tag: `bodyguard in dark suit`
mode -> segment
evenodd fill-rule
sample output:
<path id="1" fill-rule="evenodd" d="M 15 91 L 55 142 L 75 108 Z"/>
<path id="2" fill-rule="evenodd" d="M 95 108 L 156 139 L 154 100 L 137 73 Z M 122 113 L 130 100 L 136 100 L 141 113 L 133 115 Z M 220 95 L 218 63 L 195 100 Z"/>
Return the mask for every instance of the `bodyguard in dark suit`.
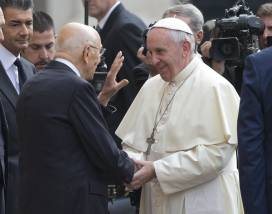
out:
<path id="1" fill-rule="evenodd" d="M 144 70 L 140 70 L 143 74 L 140 75 L 133 72 L 132 69 L 141 62 L 137 57 L 137 52 L 142 44 L 142 36 L 143 32 L 146 28 L 146 26 L 141 19 L 125 9 L 123 5 L 118 0 L 91 0 L 89 4 L 89 14 L 98 20 L 99 33 L 102 40 L 103 47 L 106 48 L 105 57 L 107 66 L 110 67 L 118 51 L 122 51 L 125 58 L 123 66 L 117 76 L 117 81 L 126 78 L 130 82 L 128 86 L 122 89 L 113 97 L 111 101 L 114 106 L 117 107 L 117 111 L 113 116 L 108 119 L 108 122 L 112 135 L 118 126 L 127 110 L 132 102 L 138 91 L 137 84 L 138 80 L 137 77 L 145 76 L 146 80 L 148 77 L 148 72 Z"/>
<path id="2" fill-rule="evenodd" d="M 5 23 L 3 27 L 4 40 L 0 46 L 0 57 L 3 66 L 0 66 L 0 98 L 2 102 L 8 125 L 9 131 L 7 142 L 8 146 L 8 163 L 7 196 L 7 201 L 6 214 L 15 214 L 17 207 L 17 198 L 18 192 L 17 187 L 19 176 L 18 159 L 19 151 L 20 153 L 16 124 L 15 109 L 16 103 L 20 89 L 26 80 L 32 76 L 34 72 L 34 66 L 20 56 L 21 50 L 28 46 L 29 39 L 32 32 L 32 9 L 33 5 L 31 0 L 0 0 L 0 5 L 4 13 Z"/>
<path id="3" fill-rule="evenodd" d="M 6 182 L 7 162 L 6 158 L 7 158 L 6 154 L 7 148 L 7 137 L 8 131 L 6 119 L 4 112 L 2 103 L 0 98 L 0 214 L 4 214 L 5 213 L 6 191 Z"/>
<path id="4" fill-rule="evenodd" d="M 133 160 L 129 159 L 126 153 L 118 149 L 113 139 L 109 133 L 98 100 L 105 107 L 111 95 L 127 84 L 126 80 L 115 82 L 116 75 L 123 61 L 122 53 L 118 54 L 102 90 L 97 99 L 94 89 L 86 80 L 92 79 L 96 67 L 100 60 L 101 43 L 98 33 L 91 27 L 77 23 L 69 23 L 60 30 L 56 43 L 56 60 L 51 62 L 43 72 L 39 72 L 29 81 L 25 84 L 17 104 L 17 121 L 21 145 L 20 168 L 21 181 L 20 188 L 20 214 L 107 214 L 107 186 L 108 182 L 130 183 L 134 170 Z"/>
<path id="5" fill-rule="evenodd" d="M 4 214 L 5 212 L 5 206 L 6 186 L 6 177 L 7 167 L 6 169 L 7 164 L 6 160 L 7 156 L 6 157 L 7 145 L 7 125 L 6 118 L 4 112 L 2 103 L 0 98 L 0 214 Z M 3 26 L 5 22 L 3 13 L 1 7 L 0 8 L 0 43 L 3 41 L 4 37 L 2 31 L 2 26 Z M 0 67 L 2 67 L 2 64 L 0 60 Z"/>
<path id="6" fill-rule="evenodd" d="M 241 94 L 241 99 L 238 123 L 239 157 L 238 155 L 239 163 L 241 190 L 245 211 L 246 214 L 272 214 L 272 61 L 272 48 L 268 48 L 256 54 L 249 56 L 246 61 L 243 79 L 243 84 Z"/>

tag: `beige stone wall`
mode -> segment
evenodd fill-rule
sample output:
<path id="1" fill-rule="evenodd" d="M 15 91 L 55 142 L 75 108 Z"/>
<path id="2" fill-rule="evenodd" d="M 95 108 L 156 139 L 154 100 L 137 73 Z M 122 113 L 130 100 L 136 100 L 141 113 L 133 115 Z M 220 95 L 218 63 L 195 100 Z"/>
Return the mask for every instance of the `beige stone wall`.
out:
<path id="1" fill-rule="evenodd" d="M 42 10 L 50 14 L 54 19 L 57 31 L 62 25 L 68 22 L 74 21 L 84 23 L 84 9 L 81 0 L 34 0 L 35 8 L 37 10 Z M 128 9 L 139 16 L 145 21 L 147 25 L 152 22 L 160 18 L 164 10 L 168 7 L 174 4 L 175 0 L 120 0 L 125 6 Z M 88 23 L 91 25 L 95 25 L 97 20 L 90 18 Z"/>

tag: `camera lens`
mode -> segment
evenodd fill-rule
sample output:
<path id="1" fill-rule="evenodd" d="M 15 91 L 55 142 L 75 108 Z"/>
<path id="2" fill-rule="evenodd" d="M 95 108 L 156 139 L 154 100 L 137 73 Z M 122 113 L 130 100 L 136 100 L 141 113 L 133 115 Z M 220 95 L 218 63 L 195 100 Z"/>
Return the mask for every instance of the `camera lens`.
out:
<path id="1" fill-rule="evenodd" d="M 227 43 L 223 43 L 220 48 L 220 52 L 227 58 L 232 55 L 232 53 L 236 50 L 233 48 L 235 48 L 234 44 L 231 42 Z"/>

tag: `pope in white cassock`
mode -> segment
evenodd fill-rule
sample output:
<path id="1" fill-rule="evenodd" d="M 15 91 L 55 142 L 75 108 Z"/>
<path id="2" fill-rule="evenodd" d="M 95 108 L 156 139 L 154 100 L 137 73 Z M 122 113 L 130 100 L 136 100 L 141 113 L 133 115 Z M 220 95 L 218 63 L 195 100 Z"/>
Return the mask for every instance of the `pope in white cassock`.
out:
<path id="1" fill-rule="evenodd" d="M 195 45 L 193 34 L 187 24 L 177 18 L 165 18 L 157 22 L 149 31 L 147 37 L 147 45 L 151 60 L 159 75 L 149 79 L 144 85 L 138 94 L 116 132 L 123 141 L 123 147 L 134 160 L 140 169 L 134 174 L 133 182 L 127 186 L 133 190 L 143 185 L 140 207 L 140 214 L 237 214 L 244 213 L 240 193 L 236 158 L 237 136 L 236 129 L 236 124 L 238 112 L 239 97 L 231 84 L 209 67 L 204 64 L 200 58 L 193 53 Z"/>

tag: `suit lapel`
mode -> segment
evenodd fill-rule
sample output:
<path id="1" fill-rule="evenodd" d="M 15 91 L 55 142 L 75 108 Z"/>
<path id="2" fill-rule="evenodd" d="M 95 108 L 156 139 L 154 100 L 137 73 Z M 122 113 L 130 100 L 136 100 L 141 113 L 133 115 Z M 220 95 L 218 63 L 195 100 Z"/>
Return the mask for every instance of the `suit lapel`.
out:
<path id="1" fill-rule="evenodd" d="M 14 107 L 15 109 L 17 98 L 18 98 L 18 94 L 17 94 L 16 90 L 13 85 L 6 73 L 1 63 L 0 64 L 0 89 L 1 91 L 11 103 Z"/>
<path id="2" fill-rule="evenodd" d="M 30 79 L 36 71 L 32 69 L 34 69 L 34 67 L 32 67 L 32 64 L 22 57 L 21 57 L 20 61 L 21 61 L 24 71 L 24 74 L 26 78 L 26 80 Z"/>
<path id="3" fill-rule="evenodd" d="M 115 27 L 115 21 L 117 17 L 118 17 L 121 12 L 121 11 L 125 10 L 125 9 L 121 3 L 112 11 L 112 12 L 103 28 L 102 30 L 101 28 L 100 34 L 101 40 L 102 38 L 102 44 L 104 39 L 107 35 L 109 31 L 110 32 L 111 29 Z"/>

